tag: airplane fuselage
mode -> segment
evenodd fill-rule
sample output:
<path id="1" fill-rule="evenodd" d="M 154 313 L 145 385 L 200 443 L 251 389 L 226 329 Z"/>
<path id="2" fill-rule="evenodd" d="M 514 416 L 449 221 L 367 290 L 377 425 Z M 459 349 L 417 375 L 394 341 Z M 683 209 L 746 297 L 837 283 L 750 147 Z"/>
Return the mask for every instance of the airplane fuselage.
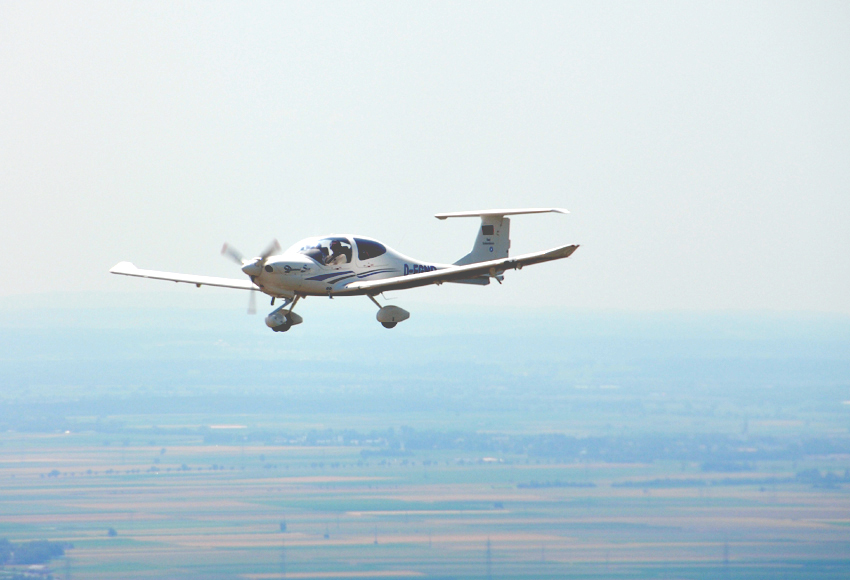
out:
<path id="1" fill-rule="evenodd" d="M 386 279 L 447 268 L 449 265 L 416 260 L 399 253 L 374 239 L 347 235 L 330 235 L 325 237 L 308 238 L 295 244 L 280 255 L 269 256 L 261 268 L 256 259 L 244 265 L 243 270 L 264 293 L 274 297 L 291 298 L 296 295 L 306 296 L 363 295 L 365 291 L 351 291 L 344 288 L 353 281 Z"/>

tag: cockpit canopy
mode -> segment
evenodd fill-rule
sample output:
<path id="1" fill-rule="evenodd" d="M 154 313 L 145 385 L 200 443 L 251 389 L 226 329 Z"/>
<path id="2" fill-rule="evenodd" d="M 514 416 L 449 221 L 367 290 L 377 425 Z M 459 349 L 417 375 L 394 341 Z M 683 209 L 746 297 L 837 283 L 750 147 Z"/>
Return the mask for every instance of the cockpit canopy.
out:
<path id="1" fill-rule="evenodd" d="M 353 255 L 353 245 L 351 239 L 340 236 L 323 238 L 309 238 L 301 241 L 291 247 L 287 252 L 293 252 L 305 255 L 322 265 L 335 265 L 351 263 Z M 360 238 L 353 238 L 357 248 L 357 256 L 359 261 L 366 261 L 385 254 L 388 249 L 377 241 Z"/>
<path id="2" fill-rule="evenodd" d="M 354 238 L 358 251 L 358 260 L 365 261 L 377 257 L 386 253 L 387 249 L 386 247 L 377 241 L 360 238 Z"/>
<path id="3" fill-rule="evenodd" d="M 352 260 L 353 247 L 351 241 L 344 237 L 330 237 L 321 239 L 315 238 L 311 238 L 298 243 L 290 249 L 307 256 L 319 263 L 325 265 L 336 265 L 348 263 Z"/>

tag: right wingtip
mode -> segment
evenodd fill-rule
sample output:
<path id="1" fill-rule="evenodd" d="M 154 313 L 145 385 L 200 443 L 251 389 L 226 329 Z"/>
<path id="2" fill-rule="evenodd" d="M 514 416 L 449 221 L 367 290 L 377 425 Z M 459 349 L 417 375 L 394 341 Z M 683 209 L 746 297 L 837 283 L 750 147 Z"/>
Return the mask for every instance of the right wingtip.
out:
<path id="1" fill-rule="evenodd" d="M 118 263 L 109 270 L 110 273 L 117 274 L 121 274 L 133 271 L 137 269 L 133 263 L 127 261 L 123 261 Z"/>
<path id="2" fill-rule="evenodd" d="M 563 248 L 563 257 L 566 258 L 570 257 L 579 247 L 579 245 L 571 245 Z"/>

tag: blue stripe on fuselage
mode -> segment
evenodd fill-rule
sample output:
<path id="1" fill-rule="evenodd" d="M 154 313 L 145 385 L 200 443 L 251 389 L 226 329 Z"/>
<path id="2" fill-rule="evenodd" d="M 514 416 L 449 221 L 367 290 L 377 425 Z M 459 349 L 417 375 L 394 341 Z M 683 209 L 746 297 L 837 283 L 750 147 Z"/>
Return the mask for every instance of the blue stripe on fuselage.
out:
<path id="1" fill-rule="evenodd" d="M 359 278 L 364 278 L 369 277 L 373 275 L 383 273 L 392 272 L 395 270 L 393 269 L 379 269 L 381 270 L 376 270 L 365 273 L 359 274 L 358 275 Z"/>
<path id="2" fill-rule="evenodd" d="M 356 276 L 352 273 L 350 274 L 344 275 L 341 277 L 331 280 L 327 280 L 328 285 L 329 284 L 334 284 L 345 279 L 350 278 Z"/>
<path id="3" fill-rule="evenodd" d="M 341 272 L 335 272 L 328 274 L 324 274 L 311 277 L 305 279 L 312 281 L 322 281 L 334 277 L 347 274 L 353 274 L 353 271 L 345 271 Z"/>

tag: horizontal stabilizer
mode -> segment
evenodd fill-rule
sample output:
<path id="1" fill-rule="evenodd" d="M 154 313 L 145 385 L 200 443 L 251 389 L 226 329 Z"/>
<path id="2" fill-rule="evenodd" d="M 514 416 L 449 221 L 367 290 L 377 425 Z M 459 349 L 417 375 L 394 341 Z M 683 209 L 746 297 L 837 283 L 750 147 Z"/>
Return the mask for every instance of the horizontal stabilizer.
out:
<path id="1" fill-rule="evenodd" d="M 435 214 L 436 218 L 442 220 L 452 217 L 482 217 L 489 216 L 498 217 L 510 215 L 545 213 L 560 213 L 565 214 L 570 212 L 568 210 L 557 208 L 526 208 L 524 209 L 495 209 L 472 211 L 457 212 L 441 213 Z"/>

